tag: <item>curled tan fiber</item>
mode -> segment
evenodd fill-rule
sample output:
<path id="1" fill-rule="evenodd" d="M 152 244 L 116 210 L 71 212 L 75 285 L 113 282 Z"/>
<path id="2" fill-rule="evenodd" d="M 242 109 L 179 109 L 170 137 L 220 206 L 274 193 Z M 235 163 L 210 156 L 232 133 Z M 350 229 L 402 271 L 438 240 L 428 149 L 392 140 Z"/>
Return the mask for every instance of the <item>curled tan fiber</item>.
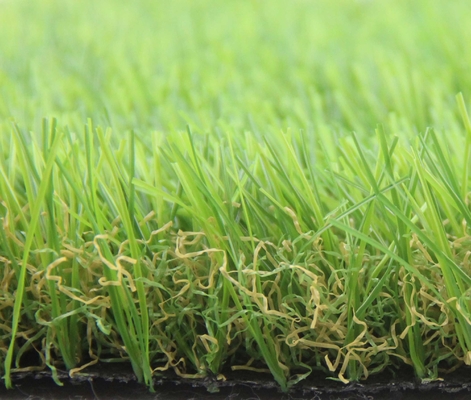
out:
<path id="1" fill-rule="evenodd" d="M 182 273 L 178 271 L 172 275 L 172 280 L 176 285 L 180 284 L 184 284 L 184 285 L 177 294 L 171 297 L 173 299 L 177 298 L 181 296 L 188 291 L 191 286 L 191 284 L 190 280 L 186 279 L 177 279 L 177 274 L 181 274 Z"/>
<path id="2" fill-rule="evenodd" d="M 240 236 L 239 239 L 243 242 L 252 242 L 257 243 L 261 240 L 255 237 L 245 236 Z M 230 240 L 229 236 L 221 236 L 222 239 L 228 241 Z"/>
<path id="3" fill-rule="evenodd" d="M 284 209 L 288 215 L 292 218 L 296 231 L 302 236 L 308 238 L 312 237 L 306 233 L 302 231 L 298 218 L 294 211 L 290 208 L 289 207 L 285 207 Z"/>
<path id="4" fill-rule="evenodd" d="M 342 348 L 347 350 L 346 354 L 343 361 L 342 366 L 338 374 L 339 379 L 344 383 L 349 383 L 349 380 L 344 377 L 347 368 L 350 360 L 351 359 L 358 361 L 362 368 L 365 379 L 368 375 L 368 371 L 357 352 L 363 350 L 362 347 L 367 343 L 361 341 L 365 335 L 367 331 L 367 324 L 363 321 L 358 320 L 354 312 L 353 317 L 353 321 L 357 324 L 363 326 L 363 329 L 353 341 Z"/>
<path id="5" fill-rule="evenodd" d="M 471 320 L 465 311 L 464 313 L 462 309 L 462 308 L 458 300 L 456 302 L 456 309 L 462 316 L 465 319 L 467 323 L 471 325 Z M 466 364 L 469 365 L 471 364 Z"/>
<path id="6" fill-rule="evenodd" d="M 207 334 L 202 334 L 204 335 L 200 335 L 196 336 L 202 341 L 204 347 L 208 354 L 211 353 L 217 353 L 219 350 L 219 344 L 217 339 Z M 216 347 L 214 350 L 210 348 L 209 342 L 215 345 Z"/>
<path id="7" fill-rule="evenodd" d="M 415 233 L 412 233 L 412 238 L 410 241 L 410 247 L 412 248 L 414 244 L 417 247 L 427 260 L 429 262 L 434 265 L 435 263 L 433 259 L 420 241 Z"/>
<path id="8" fill-rule="evenodd" d="M 174 355 L 176 354 L 176 350 L 172 353 L 168 350 L 166 346 L 163 346 L 162 342 L 160 339 L 156 339 L 156 341 L 159 347 L 161 352 L 166 356 L 167 360 L 166 364 L 163 366 L 156 367 L 152 369 L 152 373 L 160 371 L 167 371 L 170 367 L 174 367 L 172 363 L 175 358 Z"/>
<path id="9" fill-rule="evenodd" d="M 74 375 L 87 368 L 98 363 L 99 359 L 96 357 L 95 359 L 79 367 L 73 368 L 69 371 L 69 377 L 73 378 Z"/>
<path id="10" fill-rule="evenodd" d="M 68 289 L 62 286 L 62 277 L 60 276 L 50 274 L 54 268 L 63 263 L 67 261 L 67 257 L 61 257 L 48 265 L 46 271 L 46 279 L 51 280 L 57 282 L 57 286 L 60 291 L 68 296 L 74 300 L 78 301 L 86 305 L 89 305 L 95 303 L 99 303 L 106 306 L 104 307 L 109 307 L 109 304 L 102 300 L 107 300 L 107 297 L 103 296 L 97 296 L 91 299 L 85 300 L 77 296 L 72 292 Z"/>
<path id="11" fill-rule="evenodd" d="M 69 376 L 72 378 L 73 376 L 86 368 L 96 364 L 99 360 L 98 356 L 94 354 L 93 350 L 92 349 L 93 335 L 92 326 L 93 322 L 89 319 L 87 323 L 87 340 L 89 348 L 88 352 L 91 359 L 91 361 L 79 367 L 71 369 L 69 372 Z"/>
<path id="12" fill-rule="evenodd" d="M 186 365 L 185 360 L 182 356 L 178 361 L 174 358 L 177 351 L 171 352 L 167 347 L 163 345 L 160 339 L 156 339 L 161 351 L 164 353 L 167 359 L 166 365 L 162 367 L 157 367 L 152 370 L 153 373 L 157 371 L 165 371 L 169 369 L 169 368 L 173 368 L 174 372 L 180 377 L 190 379 L 194 379 L 203 378 L 206 376 L 205 373 L 199 372 L 195 374 L 187 374 L 181 371 L 178 367 L 181 363 L 186 371 Z M 172 341 L 172 347 L 176 348 L 175 344 Z"/>
<path id="13" fill-rule="evenodd" d="M 121 264 L 121 261 L 125 261 L 130 263 L 134 265 L 138 261 L 126 256 L 119 256 L 116 260 L 116 266 L 114 265 L 103 256 L 100 246 L 97 241 L 98 239 L 109 240 L 109 236 L 105 234 L 100 235 L 96 235 L 93 240 L 93 244 L 99 255 L 100 260 L 111 270 L 117 271 L 117 281 L 108 281 L 103 275 L 98 281 L 101 286 L 122 286 L 122 277 L 123 275 L 127 277 L 129 281 L 129 285 L 132 292 L 134 292 L 137 290 L 134 283 L 132 276 Z"/>
<path id="14" fill-rule="evenodd" d="M 33 295 L 38 299 L 41 297 L 41 291 L 46 282 L 46 280 L 43 275 L 44 275 L 45 270 L 41 270 L 33 273 L 30 280 L 30 290 Z"/>
<path id="15" fill-rule="evenodd" d="M 169 228 L 173 226 L 173 222 L 171 221 L 164 225 L 160 228 L 151 232 L 148 240 L 136 239 L 136 242 L 139 243 L 150 244 L 152 240 L 152 238 L 160 233 L 165 231 L 169 229 Z M 118 254 L 119 255 L 124 253 L 125 251 L 125 247 L 130 241 L 131 240 L 127 239 L 121 243 L 119 247 Z"/>
<path id="16" fill-rule="evenodd" d="M 358 361 L 363 369 L 364 378 L 368 377 L 369 373 L 364 361 L 371 361 L 371 356 L 381 352 L 385 352 L 389 355 L 393 354 L 389 351 L 398 348 L 398 341 L 395 326 L 400 322 L 397 320 L 391 325 L 390 336 L 386 336 L 372 340 L 375 342 L 382 339 L 382 344 L 365 348 L 362 346 L 366 343 L 358 341 L 363 338 L 367 331 L 367 323 L 360 321 L 354 314 L 353 319 L 355 323 L 363 325 L 364 329 L 352 343 L 348 344 L 345 348 L 349 349 L 345 357 L 341 371 L 339 373 L 339 379 L 344 382 L 348 381 L 344 378 L 344 374 L 348 365 L 350 359 L 354 359 Z M 392 338 L 394 344 L 391 346 L 388 342 L 388 338 Z M 357 344 L 358 347 L 351 348 L 353 344 Z M 363 358 L 357 353 L 363 353 L 364 357 Z"/>
<path id="17" fill-rule="evenodd" d="M 12 264 L 10 263 L 12 262 L 4 257 L 0 256 L 0 262 L 4 263 L 6 265 Z"/>
<path id="18" fill-rule="evenodd" d="M 289 347 L 299 347 L 307 349 L 319 348 L 335 350 L 337 354 L 335 361 L 333 365 L 327 354 L 325 357 L 326 362 L 328 367 L 331 372 L 335 371 L 338 367 L 341 361 L 343 355 L 342 350 L 340 346 L 330 343 L 323 342 L 310 340 L 299 337 L 299 333 L 311 330 L 309 327 L 304 327 L 296 330 L 292 332 L 286 337 L 285 342 Z"/>
<path id="19" fill-rule="evenodd" d="M 144 217 L 140 222 L 139 220 L 139 226 L 144 226 L 144 224 L 153 219 L 156 214 L 154 210 L 152 210 L 145 216 Z"/>
<path id="20" fill-rule="evenodd" d="M 355 360 L 359 363 L 363 370 L 363 374 L 366 379 L 368 376 L 368 371 L 366 367 L 359 356 L 355 351 L 357 349 L 350 349 L 345 356 L 340 372 L 338 373 L 338 377 L 344 384 L 348 384 L 350 381 L 344 377 L 346 370 L 351 359 Z"/>
<path id="21" fill-rule="evenodd" d="M 467 351 L 464 356 L 463 359 L 464 363 L 469 366 L 470 364 L 471 366 L 471 351 Z"/>
<path id="22" fill-rule="evenodd" d="M 361 325 L 363 328 L 362 330 L 353 341 L 346 345 L 344 348 L 349 349 L 356 347 L 361 347 L 366 343 L 361 341 L 361 339 L 363 339 L 366 334 L 367 330 L 367 324 L 363 321 L 359 320 L 356 316 L 355 311 L 353 314 L 353 320 L 357 325 Z"/>
<path id="23" fill-rule="evenodd" d="M 231 369 L 232 371 L 243 370 L 251 371 L 261 373 L 270 373 L 270 370 L 267 368 L 259 368 L 253 367 L 251 366 L 255 359 L 252 357 L 246 364 L 242 365 L 237 365 L 231 366 Z"/>
<path id="24" fill-rule="evenodd" d="M 313 281 L 310 285 L 311 299 L 310 297 L 309 303 L 313 302 L 315 306 L 313 317 L 310 327 L 311 329 L 315 329 L 318 320 L 319 314 L 322 310 L 328 309 L 329 306 L 321 304 L 320 293 L 318 289 L 318 276 L 312 272 L 303 267 L 296 265 L 290 265 L 289 268 L 299 270 Z"/>
<path id="25" fill-rule="evenodd" d="M 289 253 L 293 252 L 292 251 L 292 247 L 291 249 L 292 243 L 290 240 L 283 240 L 282 243 L 283 248 Z"/>
<path id="26" fill-rule="evenodd" d="M 261 249 L 265 249 L 265 255 L 267 258 L 276 269 L 279 265 L 267 249 L 267 245 L 276 248 L 276 246 L 272 243 L 268 241 L 262 241 L 260 240 L 254 252 L 253 262 L 254 268 L 255 269 L 258 264 L 258 255 Z"/>
<path id="27" fill-rule="evenodd" d="M 78 255 L 82 255 L 84 252 L 85 251 L 81 248 L 77 248 L 67 243 L 67 238 L 63 238 L 61 245 L 65 249 L 60 251 L 67 251 L 70 253 L 67 253 L 71 256 L 67 258 L 72 258 L 73 256 L 72 257 L 73 254 Z"/>
<path id="28" fill-rule="evenodd" d="M 431 302 L 436 304 L 440 307 L 440 311 L 446 316 L 445 321 L 441 324 L 435 323 L 428 320 L 427 320 L 425 316 L 419 313 L 414 309 L 413 313 L 417 313 L 416 315 L 428 326 L 443 327 L 448 325 L 449 321 L 448 313 L 446 312 L 446 308 L 445 303 L 441 302 L 440 301 L 429 294 L 424 290 L 425 286 L 422 286 L 418 294 L 425 298 Z"/>
<path id="29" fill-rule="evenodd" d="M 200 232 L 186 231 L 179 230 L 177 234 L 177 249 L 178 247 L 178 243 L 183 246 L 184 249 L 184 245 L 188 246 L 196 244 L 204 237 L 206 236 L 204 232 Z M 189 237 L 191 237 L 194 236 L 194 239 L 190 241 L 185 240 Z M 180 237 L 180 241 L 178 240 Z"/>
<path id="30" fill-rule="evenodd" d="M 255 291 L 251 291 L 243 286 L 238 281 L 231 277 L 227 270 L 227 266 L 226 255 L 224 251 L 225 256 L 225 260 L 223 265 L 219 269 L 223 276 L 242 292 L 251 297 L 262 313 L 266 315 L 274 315 L 284 319 L 293 320 L 294 318 L 289 316 L 289 315 L 276 310 L 270 310 L 268 307 L 268 299 L 264 294 L 260 293 L 256 293 Z"/>
<path id="31" fill-rule="evenodd" d="M 196 238 L 189 242 L 186 242 L 186 238 L 193 235 L 204 236 L 201 232 L 188 232 L 184 233 L 181 231 L 179 231 L 176 242 L 175 252 L 176 256 L 182 259 L 186 259 L 196 257 L 204 254 L 219 253 L 223 253 L 223 264 L 221 268 L 225 267 L 227 263 L 227 256 L 226 252 L 222 249 L 206 249 L 194 252 L 186 253 L 184 251 L 186 245 L 194 244 L 197 243 Z M 218 270 L 217 263 L 212 263 L 208 278 L 208 283 L 206 286 L 201 283 L 201 278 L 197 278 L 198 286 L 202 289 L 211 289 L 214 285 L 214 279 Z"/>
<path id="32" fill-rule="evenodd" d="M 3 263 L 4 266 L 3 277 L 0 283 L 0 288 L 1 286 L 2 293 L 9 293 L 9 287 L 11 280 L 15 275 L 15 270 L 11 268 L 11 261 L 3 257 L 0 257 L 0 263 Z"/>
<path id="33" fill-rule="evenodd" d="M 284 358 L 281 353 L 281 343 L 284 342 L 283 335 L 277 335 L 277 340 L 275 340 L 273 344 L 274 344 L 275 349 L 276 359 L 278 365 L 284 372 L 285 376 L 288 376 L 290 373 L 290 368 L 281 362 L 281 359 Z M 266 326 L 266 324 L 263 328 L 263 332 L 265 336 L 265 337 L 269 337 L 271 333 L 271 329 Z"/>
<path id="34" fill-rule="evenodd" d="M 469 259 L 471 255 L 471 251 L 467 251 L 463 260 L 462 263 L 463 267 L 467 270 L 468 274 L 470 270 L 470 266 Z"/>
<path id="35" fill-rule="evenodd" d="M 409 310 L 411 319 L 411 324 L 407 325 L 399 337 L 402 341 L 407 336 L 408 332 L 417 322 L 417 318 L 416 314 L 412 311 L 413 306 L 411 305 L 414 301 L 416 292 L 415 286 L 406 280 L 406 278 L 411 275 L 408 273 L 403 276 L 404 285 L 402 287 L 402 292 L 406 291 L 405 290 L 405 285 L 410 284 L 412 287 L 411 295 L 408 299 L 403 292 L 404 303 L 405 307 Z M 414 281 L 414 277 L 411 277 L 413 283 Z M 415 306 L 414 309 L 415 311 Z"/>

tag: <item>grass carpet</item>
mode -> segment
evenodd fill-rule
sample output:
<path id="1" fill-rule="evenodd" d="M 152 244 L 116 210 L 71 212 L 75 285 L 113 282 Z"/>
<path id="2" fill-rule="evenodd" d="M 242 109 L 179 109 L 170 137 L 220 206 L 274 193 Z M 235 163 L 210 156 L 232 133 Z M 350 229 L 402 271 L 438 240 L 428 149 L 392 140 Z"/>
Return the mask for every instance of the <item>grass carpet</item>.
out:
<path id="1" fill-rule="evenodd" d="M 11 387 L 11 373 L 49 368 L 59 384 L 58 369 L 77 374 L 96 363 L 129 362 L 139 380 L 152 387 L 152 378 L 169 369 L 186 378 L 218 377 L 224 369 L 266 372 L 285 390 L 314 373 L 345 382 L 362 380 L 375 373 L 410 365 L 420 381 L 434 380 L 462 365 L 471 365 L 471 244 L 470 175 L 471 123 L 466 112 L 471 95 L 469 1 L 405 0 L 183 1 L 46 0 L 39 2 L 0 0 L 0 368 L 7 387 Z"/>

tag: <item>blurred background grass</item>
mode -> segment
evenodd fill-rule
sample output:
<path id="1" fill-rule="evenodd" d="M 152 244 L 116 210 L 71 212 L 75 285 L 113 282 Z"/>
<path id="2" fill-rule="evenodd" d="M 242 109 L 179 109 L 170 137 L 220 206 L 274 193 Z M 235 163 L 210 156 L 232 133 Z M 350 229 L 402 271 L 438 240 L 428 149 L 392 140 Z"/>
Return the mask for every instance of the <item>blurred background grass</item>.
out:
<path id="1" fill-rule="evenodd" d="M 141 0 L 131 2 L 104 0 L 99 1 L 47 0 L 39 2 L 2 0 L 0 6 L 0 121 L 4 127 L 12 116 L 20 126 L 38 131 L 42 117 L 58 117 L 59 123 L 77 129 L 90 117 L 97 123 L 121 130 L 127 129 L 172 131 L 190 124 L 194 130 L 212 130 L 216 127 L 256 131 L 291 127 L 297 129 L 369 132 L 381 121 L 395 130 L 423 130 L 430 125 L 451 127 L 458 119 L 453 95 L 462 90 L 466 99 L 471 91 L 471 49 L 468 43 L 471 27 L 464 16 L 469 12 L 469 2 L 465 0 L 446 2 L 440 0 L 312 1 L 254 1 L 178 0 L 170 2 Z"/>

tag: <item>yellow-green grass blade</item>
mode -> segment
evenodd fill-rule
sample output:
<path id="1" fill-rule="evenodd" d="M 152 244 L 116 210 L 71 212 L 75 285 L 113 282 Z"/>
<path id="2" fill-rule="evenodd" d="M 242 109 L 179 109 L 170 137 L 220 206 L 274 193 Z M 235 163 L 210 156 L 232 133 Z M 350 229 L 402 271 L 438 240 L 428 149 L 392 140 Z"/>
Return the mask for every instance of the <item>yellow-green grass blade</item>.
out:
<path id="1" fill-rule="evenodd" d="M 22 261 L 16 296 L 17 300 L 14 305 L 13 312 L 11 336 L 11 340 L 5 360 L 4 365 L 5 373 L 4 377 L 6 386 L 11 389 L 12 385 L 10 372 L 19 321 L 21 317 L 21 310 L 23 303 L 23 298 L 25 289 L 26 267 L 30 253 L 36 234 L 36 228 L 40 219 L 42 204 L 46 196 L 49 184 L 49 180 L 61 140 L 60 135 L 57 135 L 50 149 L 42 175 L 37 194 L 31 212 L 31 219 L 28 228 L 28 234 L 24 245 Z"/>

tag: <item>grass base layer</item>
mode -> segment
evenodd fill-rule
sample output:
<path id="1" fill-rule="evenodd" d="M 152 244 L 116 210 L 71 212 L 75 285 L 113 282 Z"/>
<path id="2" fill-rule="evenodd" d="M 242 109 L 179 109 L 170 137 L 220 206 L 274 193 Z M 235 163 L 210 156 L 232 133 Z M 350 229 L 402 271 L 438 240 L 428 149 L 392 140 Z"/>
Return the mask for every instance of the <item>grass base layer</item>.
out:
<path id="1" fill-rule="evenodd" d="M 471 25 L 466 20 L 468 1 L 405 0 L 260 2 L 256 1 L 114 1 L 45 0 L 41 5 L 24 0 L 0 1 L 1 48 L 0 61 L 0 371 L 8 388 L 13 373 L 49 370 L 57 383 L 62 369 L 73 377 L 100 363 L 128 362 L 138 380 L 149 386 L 168 370 L 184 379 L 223 378 L 225 371 L 267 374 L 284 392 L 319 374 L 346 384 L 370 379 L 385 371 L 409 368 L 420 382 L 432 382 L 461 367 L 471 365 L 471 124 L 467 111 L 471 97 L 470 50 Z"/>
<path id="2" fill-rule="evenodd" d="M 50 372 L 18 373 L 12 376 L 17 391 L 7 391 L 0 389 L 0 400 L 5 395 L 8 399 L 45 398 L 63 399 L 81 395 L 82 400 L 101 399 L 137 398 L 151 400 L 162 397 L 171 400 L 190 398 L 197 400 L 223 400 L 229 398 L 233 400 L 255 398 L 262 400 L 278 399 L 285 400 L 305 399 L 328 400 L 380 399 L 387 400 L 462 400 L 468 399 L 471 389 L 470 369 L 465 367 L 451 374 L 441 381 L 425 383 L 410 379 L 411 371 L 398 371 L 394 374 L 384 373 L 365 383 L 355 383 L 346 385 L 336 382 L 326 380 L 324 376 L 310 377 L 287 393 L 282 393 L 272 380 L 262 376 L 257 377 L 250 373 L 238 372 L 228 373 L 225 381 L 210 378 L 199 380 L 188 380 L 171 373 L 154 380 L 155 393 L 149 393 L 145 386 L 138 384 L 135 376 L 131 369 L 121 365 L 92 367 L 87 373 L 70 378 L 66 372 L 58 372 L 63 386 L 56 385 Z"/>

